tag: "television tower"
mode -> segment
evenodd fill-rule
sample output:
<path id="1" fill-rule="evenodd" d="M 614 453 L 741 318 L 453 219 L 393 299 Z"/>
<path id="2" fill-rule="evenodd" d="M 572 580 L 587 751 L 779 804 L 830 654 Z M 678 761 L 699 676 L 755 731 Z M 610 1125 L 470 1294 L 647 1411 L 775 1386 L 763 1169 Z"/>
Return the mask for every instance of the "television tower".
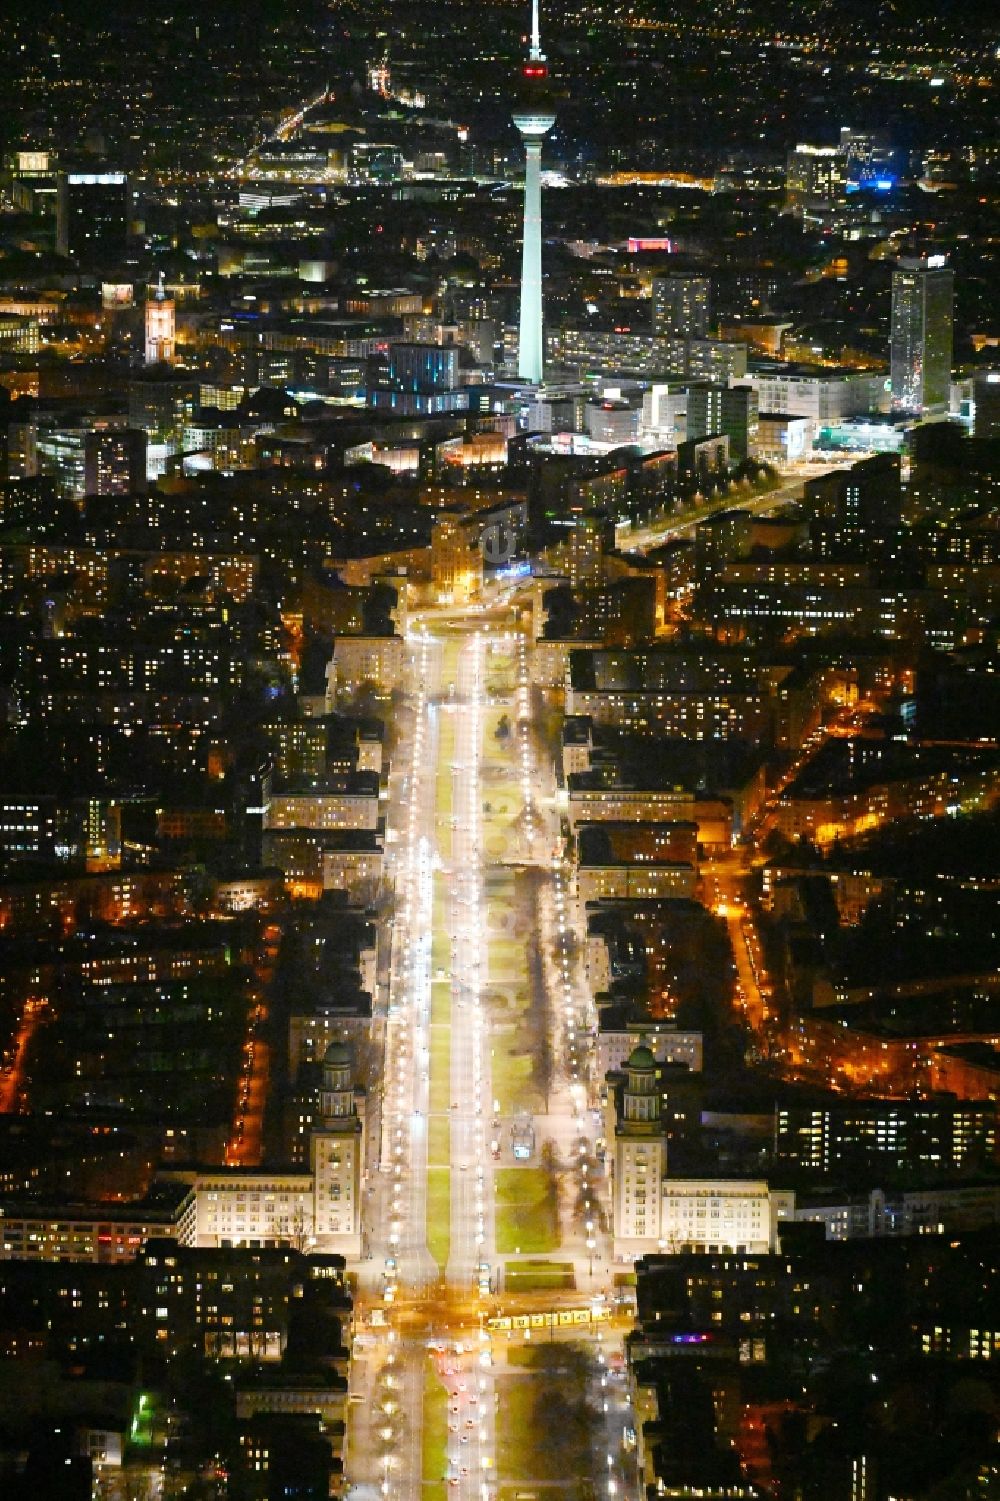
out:
<path id="1" fill-rule="evenodd" d="M 539 0 L 532 0 L 532 27 L 529 57 L 521 72 L 513 120 L 524 141 L 526 153 L 518 369 L 519 379 L 538 385 L 542 383 L 544 355 L 541 253 L 541 158 L 542 140 L 556 122 L 548 82 L 548 71 L 540 43 Z"/>

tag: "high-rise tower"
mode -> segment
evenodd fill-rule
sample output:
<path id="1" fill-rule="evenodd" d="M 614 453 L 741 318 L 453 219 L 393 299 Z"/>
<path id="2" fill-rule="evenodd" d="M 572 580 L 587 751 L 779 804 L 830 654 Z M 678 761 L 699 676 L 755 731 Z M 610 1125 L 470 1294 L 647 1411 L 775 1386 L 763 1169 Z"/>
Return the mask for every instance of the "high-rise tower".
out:
<path id="1" fill-rule="evenodd" d="M 709 278 L 685 273 L 676 273 L 661 277 L 654 277 L 652 284 L 652 319 L 654 335 L 702 339 L 709 335 L 711 284 Z"/>
<path id="2" fill-rule="evenodd" d="M 130 222 L 130 192 L 128 179 L 124 171 L 99 169 L 61 172 L 58 177 L 56 235 L 57 250 L 60 255 L 73 257 L 86 267 L 109 271 L 120 265 L 127 253 Z"/>
<path id="3" fill-rule="evenodd" d="M 893 410 L 924 414 L 948 411 L 953 346 L 953 315 L 954 273 L 946 265 L 944 255 L 932 255 L 925 258 L 902 258 L 893 273 L 892 290 L 890 349 L 891 398 Z"/>
<path id="4" fill-rule="evenodd" d="M 542 382 L 544 357 L 541 252 L 541 157 L 542 141 L 555 122 L 548 82 L 548 71 L 540 43 L 539 0 L 533 0 L 531 41 L 528 60 L 522 69 L 513 120 L 525 143 L 526 154 L 518 366 L 519 379 L 537 384 Z"/>
<path id="5" fill-rule="evenodd" d="M 311 1136 L 311 1163 L 314 1179 L 313 1234 L 317 1250 L 337 1250 L 351 1257 L 361 1254 L 362 1181 L 365 1156 L 363 1122 L 357 1111 L 357 1094 L 353 1081 L 353 1061 L 350 1048 L 333 1041 L 324 1054 L 316 1124 Z"/>

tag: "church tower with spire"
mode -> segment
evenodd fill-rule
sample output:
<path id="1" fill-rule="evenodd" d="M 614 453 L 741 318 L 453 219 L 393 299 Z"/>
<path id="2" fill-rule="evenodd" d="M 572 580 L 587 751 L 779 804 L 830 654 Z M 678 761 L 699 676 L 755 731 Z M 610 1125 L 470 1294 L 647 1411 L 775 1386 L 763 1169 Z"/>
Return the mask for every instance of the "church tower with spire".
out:
<path id="1" fill-rule="evenodd" d="M 145 364 L 150 365 L 175 362 L 176 354 L 175 325 L 175 300 L 167 296 L 161 271 L 154 297 L 150 299 L 147 294 L 145 310 Z"/>

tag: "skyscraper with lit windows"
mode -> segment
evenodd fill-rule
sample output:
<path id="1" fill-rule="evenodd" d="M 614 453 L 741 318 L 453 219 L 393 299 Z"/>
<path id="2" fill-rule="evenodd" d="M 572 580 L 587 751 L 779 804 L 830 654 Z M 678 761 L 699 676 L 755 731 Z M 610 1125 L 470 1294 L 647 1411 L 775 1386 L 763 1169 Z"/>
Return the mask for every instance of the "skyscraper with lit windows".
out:
<path id="1" fill-rule="evenodd" d="M 130 195 L 128 179 L 123 171 L 100 168 L 95 170 L 61 172 L 58 178 L 56 244 L 58 254 L 76 259 L 87 267 L 116 267 L 125 256 L 128 244 Z"/>
<path id="2" fill-rule="evenodd" d="M 674 336 L 686 338 L 707 338 L 710 326 L 710 281 L 707 277 L 677 273 L 653 279 L 652 288 L 653 333 L 657 336 Z"/>
<path id="3" fill-rule="evenodd" d="M 890 348 L 891 398 L 894 411 L 924 414 L 944 412 L 948 409 L 953 347 L 953 316 L 954 272 L 947 267 L 943 254 L 921 258 L 902 258 L 893 273 Z"/>

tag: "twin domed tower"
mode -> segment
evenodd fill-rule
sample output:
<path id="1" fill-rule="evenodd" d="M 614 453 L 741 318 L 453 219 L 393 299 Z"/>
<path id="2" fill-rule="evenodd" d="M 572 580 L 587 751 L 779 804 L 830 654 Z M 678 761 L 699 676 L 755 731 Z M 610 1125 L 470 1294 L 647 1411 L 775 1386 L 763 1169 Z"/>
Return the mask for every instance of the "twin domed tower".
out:
<path id="1" fill-rule="evenodd" d="M 513 120 L 525 143 L 526 158 L 518 367 L 519 379 L 538 385 L 542 383 L 544 358 L 541 254 L 541 143 L 556 121 L 545 58 L 540 45 L 539 0 L 533 0 L 531 41 L 528 60 L 522 68 L 517 87 Z"/>

